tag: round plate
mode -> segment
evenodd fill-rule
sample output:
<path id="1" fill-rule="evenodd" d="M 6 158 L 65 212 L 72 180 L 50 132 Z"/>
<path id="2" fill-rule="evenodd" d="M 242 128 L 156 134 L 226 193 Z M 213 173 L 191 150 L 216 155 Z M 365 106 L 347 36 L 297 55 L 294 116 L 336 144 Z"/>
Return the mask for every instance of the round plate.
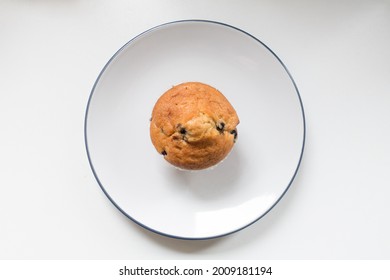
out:
<path id="1" fill-rule="evenodd" d="M 188 239 L 202 239 L 218 237 L 240 230 L 253 223 L 266 214 L 281 198 L 287 190 L 295 176 L 302 157 L 305 135 L 305 123 L 302 103 L 295 83 L 281 60 L 262 42 L 240 29 L 225 24 L 209 21 L 189 20 L 164 24 L 151 29 L 134 38 L 113 55 L 98 77 L 89 99 L 85 120 L 85 139 L 90 165 L 101 188 L 114 205 L 129 218 L 146 228 L 166 236 Z M 159 96 L 172 86 L 187 81 L 196 81 L 206 83 L 220 90 L 235 108 L 240 119 L 238 130 L 238 140 L 229 156 L 221 163 L 212 169 L 193 172 L 178 170 L 165 161 L 154 148 L 149 137 L 149 121 L 153 107 Z"/>

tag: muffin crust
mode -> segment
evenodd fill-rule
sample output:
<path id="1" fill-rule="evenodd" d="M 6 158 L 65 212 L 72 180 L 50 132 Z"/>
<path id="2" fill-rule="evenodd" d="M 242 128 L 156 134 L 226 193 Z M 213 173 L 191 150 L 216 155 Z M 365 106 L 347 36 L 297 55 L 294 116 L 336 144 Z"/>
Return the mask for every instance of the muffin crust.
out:
<path id="1" fill-rule="evenodd" d="M 207 168 L 217 164 L 227 156 L 231 150 L 237 138 L 237 127 L 239 120 L 235 110 L 223 94 L 216 89 L 208 85 L 197 82 L 187 82 L 173 87 L 164 93 L 157 101 L 153 109 L 150 125 L 150 135 L 152 143 L 156 149 L 168 162 L 181 169 L 194 170 L 198 170 Z"/>

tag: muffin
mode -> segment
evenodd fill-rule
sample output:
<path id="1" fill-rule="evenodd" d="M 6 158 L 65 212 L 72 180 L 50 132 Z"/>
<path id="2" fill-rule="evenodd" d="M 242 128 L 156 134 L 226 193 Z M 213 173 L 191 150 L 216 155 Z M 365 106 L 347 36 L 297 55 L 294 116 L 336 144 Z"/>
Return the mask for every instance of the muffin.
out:
<path id="1" fill-rule="evenodd" d="M 197 82 L 188 82 L 174 86 L 163 94 L 157 101 L 153 109 L 150 121 L 150 135 L 152 143 L 158 152 L 171 164 L 181 169 L 192 170 L 196 170 L 205 169 L 215 165 L 224 159 L 228 155 L 237 139 L 237 129 L 236 127 L 239 123 L 239 119 L 235 110 L 223 94 L 216 89 L 208 85 Z"/>

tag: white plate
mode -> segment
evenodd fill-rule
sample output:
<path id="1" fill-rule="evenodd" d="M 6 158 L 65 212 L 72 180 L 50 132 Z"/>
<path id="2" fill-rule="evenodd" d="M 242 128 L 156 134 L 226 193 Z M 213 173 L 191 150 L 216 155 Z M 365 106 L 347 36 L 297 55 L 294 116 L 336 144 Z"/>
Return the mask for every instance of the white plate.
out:
<path id="1" fill-rule="evenodd" d="M 172 237 L 191 239 L 203 239 L 221 236 L 237 231 L 255 222 L 269 211 L 281 198 L 290 186 L 299 166 L 303 151 L 305 135 L 305 122 L 302 104 L 294 81 L 281 61 L 270 49 L 257 39 L 244 31 L 228 25 L 209 21 L 190 20 L 169 23 L 150 29 L 131 40 L 112 57 L 100 74 L 94 86 L 88 103 L 85 121 L 85 138 L 88 156 L 94 174 L 99 184 L 107 196 L 118 209 L 135 222 L 155 232 Z M 192 172 L 180 171 L 169 165 L 155 150 L 149 138 L 149 121 L 154 104 L 160 95 L 172 86 L 187 81 L 199 81 L 210 85 L 220 90 L 234 106 L 240 118 L 237 143 L 227 159 L 211 170 Z"/>

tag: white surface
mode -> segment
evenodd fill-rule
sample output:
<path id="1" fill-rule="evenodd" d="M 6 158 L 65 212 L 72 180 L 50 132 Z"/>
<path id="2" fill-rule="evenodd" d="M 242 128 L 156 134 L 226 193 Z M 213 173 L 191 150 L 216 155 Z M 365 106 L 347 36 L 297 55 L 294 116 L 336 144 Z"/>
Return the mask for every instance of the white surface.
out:
<path id="1" fill-rule="evenodd" d="M 390 63 L 390 5 L 387 1 L 101 1 L 2 0 L 0 4 L 0 122 L 1 126 L 0 151 L 0 259 L 21 258 L 94 258 L 162 259 L 167 258 L 200 259 L 270 258 L 341 259 L 390 258 L 389 198 L 390 194 Z M 89 168 L 83 141 L 83 120 L 87 99 L 96 77 L 113 52 L 137 34 L 153 26 L 169 21 L 188 18 L 201 18 L 225 22 L 247 31 L 260 39 L 275 51 L 287 66 L 298 85 L 304 103 L 308 130 L 304 159 L 297 177 L 287 194 L 273 210 L 256 224 L 232 236 L 208 241 L 186 241 L 167 238 L 148 232 L 133 223 L 115 209 L 101 191 Z"/>
<path id="2" fill-rule="evenodd" d="M 304 118 L 298 93 L 291 78 L 282 64 L 262 43 L 239 30 L 219 23 L 202 21 L 181 21 L 158 26 L 135 38 L 119 51 L 104 69 L 94 87 L 87 111 L 86 136 L 91 163 L 101 186 L 119 209 L 134 220 L 148 228 L 168 236 L 190 239 L 202 239 L 220 236 L 237 231 L 259 219 L 273 207 L 289 187 L 300 162 L 304 141 Z M 238 129 L 240 135 L 231 155 L 214 168 L 195 172 L 179 171 L 168 164 L 154 148 L 149 137 L 149 121 L 154 104 L 161 95 L 172 86 L 188 81 L 200 81 L 216 87 L 233 103 L 241 122 Z"/>

